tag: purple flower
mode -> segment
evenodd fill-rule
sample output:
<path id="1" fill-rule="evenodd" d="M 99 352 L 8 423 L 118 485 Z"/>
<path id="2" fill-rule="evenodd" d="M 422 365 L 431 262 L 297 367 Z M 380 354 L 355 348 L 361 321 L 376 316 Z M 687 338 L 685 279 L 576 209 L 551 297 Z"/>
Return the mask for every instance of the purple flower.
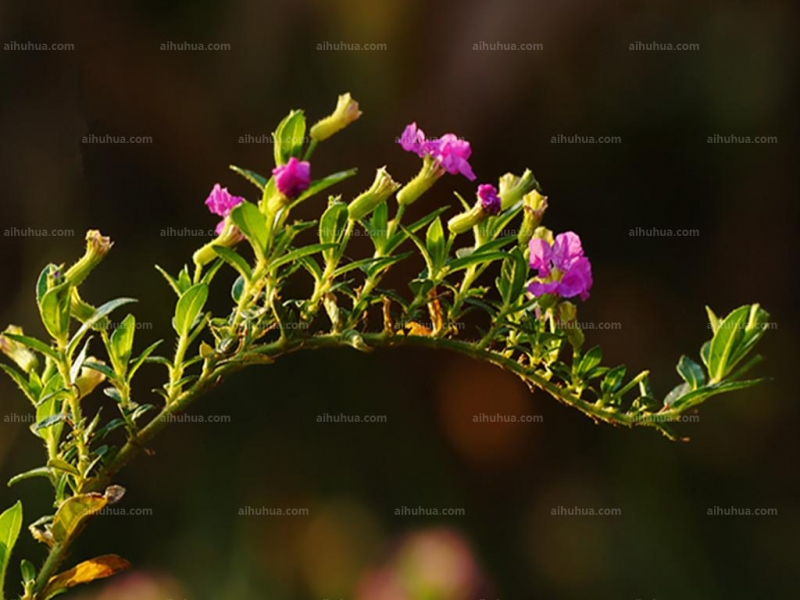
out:
<path id="1" fill-rule="evenodd" d="M 566 232 L 556 236 L 553 245 L 542 239 L 533 239 L 529 241 L 530 255 L 530 267 L 538 271 L 536 279 L 528 286 L 528 290 L 535 296 L 540 296 L 544 294 L 555 294 L 564 298 L 568 298 L 579 295 L 582 300 L 587 300 L 593 282 L 590 262 L 584 255 L 579 236 L 573 232 Z"/>
<path id="2" fill-rule="evenodd" d="M 411 123 L 404 130 L 398 141 L 405 151 L 414 152 L 420 157 L 431 156 L 443 169 L 452 174 L 461 174 L 473 181 L 477 178 L 468 162 L 471 155 L 471 144 L 451 133 L 446 134 L 437 139 L 428 140 L 422 130 L 417 127 L 416 123 Z"/>
<path id="3" fill-rule="evenodd" d="M 415 122 L 413 122 L 406 127 L 398 141 L 403 149 L 407 151 L 416 153 L 421 159 L 426 153 L 425 146 L 428 144 L 423 131 L 418 128 Z"/>
<path id="4" fill-rule="evenodd" d="M 497 215 L 501 209 L 501 201 L 498 195 L 497 189 L 492 184 L 479 184 L 477 194 L 483 210 L 490 215 Z"/>
<path id="5" fill-rule="evenodd" d="M 310 163 L 305 161 L 299 161 L 296 157 L 291 157 L 287 163 L 277 167 L 272 170 L 276 185 L 279 191 L 288 198 L 295 198 L 308 189 L 310 182 Z"/>
<path id="6" fill-rule="evenodd" d="M 205 202 L 211 213 L 221 216 L 223 219 L 217 225 L 215 230 L 217 234 L 221 233 L 225 225 L 225 219 L 235 207 L 244 201 L 244 198 L 233 196 L 229 193 L 227 188 L 221 188 L 219 184 L 215 185 Z"/>

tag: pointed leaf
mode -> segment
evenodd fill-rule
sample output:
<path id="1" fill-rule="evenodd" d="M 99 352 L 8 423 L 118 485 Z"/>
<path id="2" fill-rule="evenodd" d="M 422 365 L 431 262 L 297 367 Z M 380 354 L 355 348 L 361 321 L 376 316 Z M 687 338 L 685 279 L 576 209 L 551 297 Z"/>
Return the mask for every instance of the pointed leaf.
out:
<path id="1" fill-rule="evenodd" d="M 189 332 L 205 304 L 208 296 L 208 286 L 204 283 L 199 283 L 186 290 L 181 296 L 176 306 L 175 315 L 173 321 L 173 326 L 176 332 L 181 336 L 188 335 Z"/>
<path id="2" fill-rule="evenodd" d="M 22 504 L 18 502 L 0 515 L 0 600 L 4 599 L 3 588 L 7 567 L 9 563 L 11 554 L 19 535 L 22 525 L 23 515 Z"/>

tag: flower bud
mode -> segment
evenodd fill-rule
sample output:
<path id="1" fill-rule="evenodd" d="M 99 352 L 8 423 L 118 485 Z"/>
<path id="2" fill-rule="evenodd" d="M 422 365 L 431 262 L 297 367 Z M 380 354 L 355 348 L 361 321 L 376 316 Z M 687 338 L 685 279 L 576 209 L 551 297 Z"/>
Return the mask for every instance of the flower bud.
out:
<path id="1" fill-rule="evenodd" d="M 502 209 L 506 210 L 521 200 L 524 195 L 533 189 L 539 187 L 538 183 L 530 170 L 527 168 L 521 177 L 508 173 L 503 176 L 499 179 L 499 193 L 502 203 Z"/>
<path id="2" fill-rule="evenodd" d="M 300 161 L 295 157 L 291 157 L 287 163 L 277 167 L 272 170 L 276 187 L 279 193 L 268 199 L 267 204 L 268 211 L 273 214 L 289 205 L 292 201 L 309 188 L 310 184 L 310 163 L 306 161 Z"/>
<path id="3" fill-rule="evenodd" d="M 213 246 L 233 247 L 244 239 L 244 237 L 240 230 L 235 226 L 231 220 L 229 215 L 222 220 L 223 228 L 216 238 L 199 249 L 193 255 L 193 262 L 198 266 L 203 266 L 213 261 L 218 256 L 213 249 Z"/>
<path id="4" fill-rule="evenodd" d="M 518 238 L 519 246 L 526 246 L 532 237 L 535 230 L 540 224 L 545 211 L 548 205 L 546 196 L 541 195 L 538 191 L 534 190 L 523 197 L 523 218 Z"/>
<path id="5" fill-rule="evenodd" d="M 556 311 L 557 326 L 564 332 L 566 337 L 573 347 L 577 349 L 583 345 L 585 338 L 583 333 L 577 322 L 577 306 L 570 301 L 564 301 L 557 306 Z"/>
<path id="6" fill-rule="evenodd" d="M 110 250 L 113 244 L 110 238 L 102 236 L 100 232 L 96 230 L 89 230 L 86 235 L 86 250 L 84 256 L 69 268 L 65 274 L 65 279 L 74 286 L 80 285 L 86 278 L 89 274 L 101 261 Z"/>
<path id="7" fill-rule="evenodd" d="M 317 122 L 310 130 L 310 136 L 312 140 L 317 142 L 325 140 L 346 127 L 360 117 L 362 113 L 359 109 L 358 102 L 352 99 L 350 94 L 348 93 L 339 96 L 335 111 L 330 115 Z"/>
<path id="8" fill-rule="evenodd" d="M 395 182 L 387 171 L 385 166 L 377 170 L 376 176 L 372 186 L 361 194 L 350 203 L 348 207 L 348 213 L 351 220 L 357 221 L 367 216 L 379 206 L 383 203 L 400 187 L 399 183 Z"/>
<path id="9" fill-rule="evenodd" d="M 409 205 L 413 203 L 434 184 L 437 180 L 443 176 L 446 171 L 440 164 L 440 163 L 430 156 L 426 155 L 423 160 L 423 165 L 418 174 L 397 193 L 397 202 L 401 205 Z"/>
<path id="10" fill-rule="evenodd" d="M 37 368 L 38 364 L 38 360 L 35 354 L 28 348 L 16 341 L 6 337 L 0 333 L 0 350 L 15 362 L 25 373 L 29 373 Z M 23 328 L 13 325 L 9 325 L 4 332 L 16 335 L 23 335 Z"/>
<path id="11" fill-rule="evenodd" d="M 477 196 L 478 200 L 474 206 L 468 211 L 454 217 L 448 221 L 448 229 L 455 234 L 461 234 L 480 223 L 490 216 L 497 215 L 501 209 L 501 202 L 497 194 L 497 190 L 494 186 L 487 184 L 483 184 L 478 187 Z"/>

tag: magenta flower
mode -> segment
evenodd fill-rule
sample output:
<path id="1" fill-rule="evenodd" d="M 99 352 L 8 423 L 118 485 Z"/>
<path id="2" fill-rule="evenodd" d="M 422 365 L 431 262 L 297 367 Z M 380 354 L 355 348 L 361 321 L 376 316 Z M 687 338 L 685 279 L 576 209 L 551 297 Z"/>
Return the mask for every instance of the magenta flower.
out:
<path id="1" fill-rule="evenodd" d="M 498 195 L 497 189 L 492 184 L 482 184 L 478 186 L 477 195 L 480 201 L 482 209 L 490 215 L 497 215 L 501 209 L 501 201 Z"/>
<path id="2" fill-rule="evenodd" d="M 415 122 L 410 124 L 406 127 L 398 141 L 403 149 L 407 151 L 416 153 L 421 158 L 427 153 L 425 147 L 428 142 L 427 142 L 423 131 L 418 128 Z"/>
<path id="3" fill-rule="evenodd" d="M 287 163 L 277 167 L 272 170 L 276 185 L 279 191 L 288 198 L 295 198 L 308 189 L 310 182 L 310 163 L 305 161 L 299 161 L 296 157 L 291 157 Z"/>
<path id="4" fill-rule="evenodd" d="M 529 241 L 530 255 L 530 268 L 538 270 L 537 277 L 527 288 L 535 296 L 546 294 L 555 294 L 564 298 L 579 296 L 586 301 L 593 283 L 590 262 L 584 255 L 579 236 L 573 232 L 566 232 L 556 236 L 553 245 L 542 239 L 533 239 Z"/>
<path id="5" fill-rule="evenodd" d="M 473 182 L 476 177 L 468 161 L 471 155 L 471 144 L 451 133 L 446 134 L 437 139 L 428 140 L 422 130 L 417 127 L 416 123 L 411 123 L 404 130 L 398 141 L 404 150 L 416 153 L 419 157 L 430 156 L 447 172 L 453 174 L 462 174 Z"/>
<path id="6" fill-rule="evenodd" d="M 227 188 L 222 188 L 216 183 L 205 203 L 211 213 L 221 216 L 223 219 L 217 225 L 215 230 L 217 234 L 221 233 L 225 225 L 225 219 L 235 207 L 244 201 L 244 198 L 233 196 L 229 193 Z"/>

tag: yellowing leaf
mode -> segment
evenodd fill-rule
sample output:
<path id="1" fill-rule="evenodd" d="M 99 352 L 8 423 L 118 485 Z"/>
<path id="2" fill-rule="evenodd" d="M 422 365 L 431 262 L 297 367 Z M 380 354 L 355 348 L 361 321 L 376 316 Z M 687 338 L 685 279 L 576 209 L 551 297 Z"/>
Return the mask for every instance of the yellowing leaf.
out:
<path id="1" fill-rule="evenodd" d="M 74 496 L 68 499 L 59 507 L 50 530 L 56 542 L 61 542 L 70 538 L 75 531 L 84 521 L 104 508 L 108 503 L 108 499 L 100 494 L 92 493 Z"/>
<path id="2" fill-rule="evenodd" d="M 50 579 L 44 591 L 43 596 L 47 600 L 70 588 L 97 580 L 109 577 L 115 574 L 128 569 L 131 565 L 128 561 L 116 555 L 105 555 L 81 563 L 69 570 L 55 576 Z"/>

